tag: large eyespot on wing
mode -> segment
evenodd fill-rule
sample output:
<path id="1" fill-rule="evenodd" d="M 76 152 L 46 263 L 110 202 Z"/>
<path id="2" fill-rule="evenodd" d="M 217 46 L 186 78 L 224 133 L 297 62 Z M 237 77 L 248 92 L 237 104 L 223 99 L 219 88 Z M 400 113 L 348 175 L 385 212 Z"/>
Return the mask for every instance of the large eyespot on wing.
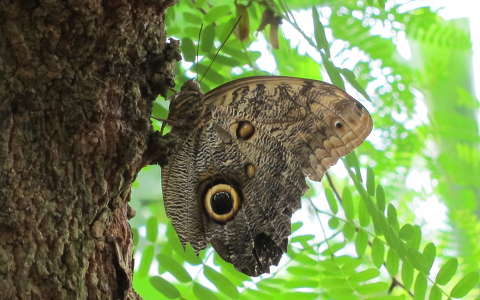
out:
<path id="1" fill-rule="evenodd" d="M 208 216 L 215 221 L 221 223 L 226 223 L 234 217 L 240 206 L 241 198 L 235 187 L 231 185 L 227 184 L 216 184 L 208 189 L 203 198 L 205 210 Z"/>

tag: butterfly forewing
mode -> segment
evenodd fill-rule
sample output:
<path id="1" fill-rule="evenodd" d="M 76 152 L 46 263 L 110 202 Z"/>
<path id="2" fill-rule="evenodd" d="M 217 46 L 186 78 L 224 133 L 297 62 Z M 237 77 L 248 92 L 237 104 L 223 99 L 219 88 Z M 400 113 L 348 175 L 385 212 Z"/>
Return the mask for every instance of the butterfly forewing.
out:
<path id="1" fill-rule="evenodd" d="M 298 160 L 305 175 L 313 180 L 320 181 L 325 171 L 341 157 L 347 154 L 363 142 L 372 130 L 372 120 L 367 110 L 356 100 L 337 87 L 324 82 L 291 77 L 269 76 L 259 76 L 236 80 L 221 86 L 206 94 L 204 102 L 208 105 L 233 107 L 242 117 L 250 118 L 253 123 L 261 124 L 263 130 L 274 136 L 288 148 Z"/>

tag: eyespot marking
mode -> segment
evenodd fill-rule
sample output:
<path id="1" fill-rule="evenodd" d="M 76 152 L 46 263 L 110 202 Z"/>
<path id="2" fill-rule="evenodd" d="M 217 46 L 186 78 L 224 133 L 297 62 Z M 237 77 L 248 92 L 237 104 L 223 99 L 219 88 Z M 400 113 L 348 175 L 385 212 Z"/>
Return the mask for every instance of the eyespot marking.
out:
<path id="1" fill-rule="evenodd" d="M 256 167 L 252 164 L 247 164 L 245 167 L 245 171 L 246 175 L 250 178 L 254 177 L 256 172 Z"/>
<path id="2" fill-rule="evenodd" d="M 216 184 L 207 190 L 203 198 L 204 204 L 205 209 L 208 216 L 214 220 L 220 223 L 225 223 L 229 221 L 233 218 L 235 214 L 238 210 L 240 205 L 240 198 L 239 194 L 234 187 L 228 184 Z"/>
<path id="3" fill-rule="evenodd" d="M 253 135 L 255 131 L 255 129 L 253 125 L 248 121 L 239 121 L 237 124 L 236 132 L 236 136 L 237 138 L 242 140 L 246 140 L 250 139 Z"/>

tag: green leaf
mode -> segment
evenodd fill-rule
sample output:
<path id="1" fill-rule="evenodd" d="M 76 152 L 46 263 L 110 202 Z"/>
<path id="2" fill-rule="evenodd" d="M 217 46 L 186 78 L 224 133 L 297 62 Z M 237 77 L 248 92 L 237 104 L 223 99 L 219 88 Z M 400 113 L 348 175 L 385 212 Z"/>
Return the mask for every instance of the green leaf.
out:
<path id="1" fill-rule="evenodd" d="M 339 264 L 336 259 L 337 258 L 329 257 L 329 259 L 322 260 L 317 264 L 323 269 L 322 273 L 323 272 L 331 274 L 336 274 L 341 271 L 340 265 Z"/>
<path id="2" fill-rule="evenodd" d="M 378 208 L 382 213 L 383 214 L 385 210 L 386 203 L 385 199 L 385 195 L 383 187 L 381 185 L 377 185 L 376 194 L 376 203 Z"/>
<path id="3" fill-rule="evenodd" d="M 281 35 L 279 35 L 279 48 L 273 50 L 273 53 L 279 74 L 296 77 L 309 78 L 321 79 L 322 78 L 320 69 L 317 61 L 307 55 L 300 54 L 298 48 L 292 48 L 290 45 L 290 41 Z M 285 63 L 287 61 L 290 63 Z"/>
<path id="4" fill-rule="evenodd" d="M 359 202 L 358 200 L 358 214 L 359 222 L 362 227 L 366 227 L 369 225 L 370 221 L 370 216 L 367 209 L 365 202 L 362 198 Z"/>
<path id="5" fill-rule="evenodd" d="M 450 294 L 451 297 L 456 298 L 461 298 L 468 294 L 478 283 L 479 281 L 479 272 L 475 271 L 467 274 L 455 285 Z"/>
<path id="6" fill-rule="evenodd" d="M 340 69 L 340 71 L 345 78 L 352 86 L 356 90 L 366 99 L 371 102 L 371 99 L 365 90 L 358 82 L 355 75 L 351 70 L 342 68 L 344 69 Z M 372 196 L 375 194 L 371 194 Z"/>
<path id="7" fill-rule="evenodd" d="M 219 291 L 220 291 L 231 298 L 237 298 L 239 294 L 235 286 L 222 274 L 213 269 L 208 266 L 204 266 L 203 272 L 204 272 L 205 277 L 215 285 Z"/>
<path id="8" fill-rule="evenodd" d="M 230 5 L 219 5 L 213 7 L 209 9 L 207 13 L 204 17 L 204 19 L 207 23 L 218 22 L 220 19 L 232 17 L 232 13 Z"/>
<path id="9" fill-rule="evenodd" d="M 349 222 L 345 223 L 342 232 L 343 230 L 343 234 L 346 240 L 352 240 L 355 234 L 356 230 L 354 226 L 354 225 Z"/>
<path id="10" fill-rule="evenodd" d="M 245 292 L 242 293 L 242 299 L 247 299 L 252 300 L 256 299 L 275 300 L 274 296 L 267 291 L 260 290 L 246 289 Z"/>
<path id="11" fill-rule="evenodd" d="M 409 224 L 406 224 L 400 229 L 399 233 L 399 237 L 405 241 L 408 241 L 412 239 L 414 233 L 413 230 L 413 226 Z"/>
<path id="12" fill-rule="evenodd" d="M 373 241 L 371 250 L 372 260 L 374 264 L 379 269 L 384 262 L 384 246 L 383 242 L 380 239 L 376 238 Z"/>
<path id="13" fill-rule="evenodd" d="M 347 285 L 342 287 L 328 288 L 328 294 L 330 297 L 325 298 L 327 299 L 331 299 L 334 295 L 335 299 L 344 300 L 348 300 L 353 299 L 357 300 L 360 298 L 356 297 L 356 293 L 357 294 L 352 288 Z M 290 299 L 286 299 L 284 300 L 288 300 Z"/>
<path id="14" fill-rule="evenodd" d="M 362 284 L 361 286 L 357 287 L 357 290 L 360 294 L 365 295 L 381 293 L 385 293 L 388 290 L 389 286 L 386 282 L 373 282 L 375 283 Z"/>
<path id="15" fill-rule="evenodd" d="M 312 15 L 314 24 L 314 32 L 316 43 L 317 49 L 321 50 L 322 49 L 324 50 L 327 57 L 330 58 L 330 54 L 329 45 L 327 41 L 324 28 L 321 22 L 320 21 L 319 15 L 315 7 L 316 6 L 312 7 Z"/>
<path id="16" fill-rule="evenodd" d="M 320 285 L 319 284 L 318 280 L 301 278 L 302 279 L 297 279 L 293 278 L 288 280 L 285 282 L 285 287 L 290 289 L 301 288 L 316 288 Z"/>
<path id="17" fill-rule="evenodd" d="M 152 116 L 153 116 L 160 119 L 166 119 L 166 118 L 168 115 L 168 110 L 156 101 L 153 103 L 152 110 Z"/>
<path id="18" fill-rule="evenodd" d="M 359 170 L 360 169 L 359 164 L 358 158 L 357 157 L 354 150 L 345 157 L 347 164 L 349 167 L 353 167 L 355 170 Z M 360 182 L 362 181 L 360 180 L 359 180 Z"/>
<path id="19" fill-rule="evenodd" d="M 352 151 L 348 156 L 350 157 L 352 164 L 355 170 L 355 175 L 358 181 L 358 183 L 362 183 L 363 181 L 360 169 L 360 164 L 357 156 L 355 151 Z M 364 190 L 362 185 L 362 191 L 358 190 L 361 194 Z"/>
<path id="20" fill-rule="evenodd" d="M 397 233 L 399 229 L 399 224 L 395 207 L 391 204 L 389 204 L 387 208 L 387 216 L 389 224 Z"/>
<path id="21" fill-rule="evenodd" d="M 170 283 L 161 277 L 157 276 L 153 276 L 149 279 L 152 286 L 168 298 L 172 299 L 180 297 L 180 293 L 175 286 Z"/>
<path id="22" fill-rule="evenodd" d="M 147 220 L 146 227 L 147 231 L 146 232 L 146 236 L 147 240 L 151 242 L 155 242 L 157 237 L 158 231 L 158 222 L 157 218 L 152 216 Z"/>
<path id="23" fill-rule="evenodd" d="M 332 255 L 338 251 L 344 248 L 346 244 L 345 242 L 340 242 L 336 243 L 330 243 L 328 247 L 328 248 L 321 252 L 322 255 L 328 256 Z"/>
<path id="24" fill-rule="evenodd" d="M 314 265 L 318 262 L 317 261 L 306 254 L 303 253 L 305 252 L 301 252 L 294 256 L 294 260 L 298 262 L 303 264 L 304 265 Z"/>
<path id="25" fill-rule="evenodd" d="M 398 237 L 389 225 L 385 224 L 387 223 L 385 221 L 382 225 L 383 231 L 385 238 L 385 240 L 390 247 L 395 248 L 400 255 L 402 255 L 398 248 L 399 248 L 399 244 L 400 242 L 398 239 Z"/>
<path id="26" fill-rule="evenodd" d="M 181 49 L 183 54 L 183 58 L 186 60 L 184 61 L 193 62 L 195 61 L 196 52 L 195 54 L 196 49 L 193 42 L 190 38 L 183 38 L 181 41 Z"/>
<path id="27" fill-rule="evenodd" d="M 319 272 L 317 269 L 305 266 L 292 266 L 287 268 L 287 271 L 292 274 L 298 276 L 305 276 L 307 277 L 312 276 L 316 276 L 320 273 Z"/>
<path id="28" fill-rule="evenodd" d="M 182 256 L 189 264 L 194 265 L 199 265 L 202 263 L 202 259 L 197 255 L 195 251 L 189 243 L 187 243 L 184 248 L 182 252 L 181 250 L 180 256 Z"/>
<path id="29" fill-rule="evenodd" d="M 405 300 L 408 299 L 403 296 L 404 295 L 398 296 L 392 296 L 388 295 L 390 296 L 376 296 L 365 298 L 367 300 Z M 350 299 L 346 299 L 344 300 L 348 300 Z"/>
<path id="30" fill-rule="evenodd" d="M 406 261 L 403 261 L 402 265 L 401 276 L 403 284 L 405 287 L 405 289 L 409 290 L 413 282 L 414 270 L 412 266 Z"/>
<path id="31" fill-rule="evenodd" d="M 425 298 L 427 286 L 427 281 L 425 275 L 421 274 L 423 273 L 418 273 L 418 274 L 415 281 L 414 290 L 414 300 L 422 300 Z"/>
<path id="32" fill-rule="evenodd" d="M 132 233 L 133 243 L 136 248 L 138 246 L 139 238 L 140 238 L 139 233 L 137 228 L 132 228 Z"/>
<path id="33" fill-rule="evenodd" d="M 162 254 L 158 254 L 157 256 L 157 260 L 159 264 L 160 269 L 166 270 L 181 282 L 188 282 L 192 280 L 191 276 L 189 274 L 184 268 L 184 267 L 172 258 L 169 256 Z"/>
<path id="34" fill-rule="evenodd" d="M 361 257 L 365 252 L 368 242 L 368 236 L 366 232 L 362 229 L 360 229 L 355 240 L 355 248 L 358 256 Z"/>
<path id="35" fill-rule="evenodd" d="M 196 282 L 194 282 L 193 285 L 193 292 L 196 297 L 200 300 L 209 299 L 214 300 L 218 299 L 214 292 L 207 288 L 203 286 Z"/>
<path id="36" fill-rule="evenodd" d="M 337 229 L 340 225 L 340 222 L 338 218 L 336 217 L 331 217 L 328 222 L 329 228 L 333 229 Z"/>
<path id="37" fill-rule="evenodd" d="M 208 53 L 215 52 L 211 50 L 216 50 L 214 49 L 215 29 L 215 25 L 213 22 L 204 28 L 201 38 L 201 42 L 200 49 L 205 52 Z"/>
<path id="38" fill-rule="evenodd" d="M 366 184 L 367 188 L 367 191 L 369 195 L 374 196 L 375 194 L 375 176 L 373 171 L 369 166 L 367 169 L 367 180 Z"/>
<path id="39" fill-rule="evenodd" d="M 322 53 L 321 53 L 323 65 L 326 70 L 331 82 L 336 86 L 344 90 L 345 86 L 342 77 L 341 77 L 337 67 Z"/>
<path id="40" fill-rule="evenodd" d="M 458 262 L 456 258 L 451 258 L 447 261 L 446 261 L 440 269 L 436 277 L 435 281 L 437 284 L 444 285 L 448 283 L 452 278 L 454 275 L 456 271 L 458 266 Z"/>
<path id="41" fill-rule="evenodd" d="M 308 188 L 306 192 L 304 193 L 302 197 L 305 198 L 311 198 L 315 197 L 316 193 L 315 189 L 309 184 L 307 184 Z"/>
<path id="42" fill-rule="evenodd" d="M 208 67 L 200 63 L 198 64 L 193 64 L 192 69 L 197 71 L 199 75 L 200 74 L 206 79 L 217 84 L 221 84 L 225 82 L 225 78 L 213 68 L 208 69 Z"/>
<path id="43" fill-rule="evenodd" d="M 416 225 L 414 225 L 413 228 L 413 234 L 408 244 L 414 249 L 418 250 L 421 242 L 422 236 L 421 230 L 420 226 Z"/>
<path id="44" fill-rule="evenodd" d="M 216 64 L 223 65 L 231 67 L 237 67 L 241 65 L 241 63 L 235 58 L 228 56 L 218 54 L 215 60 L 215 62 Z"/>
<path id="45" fill-rule="evenodd" d="M 314 292 L 305 292 L 293 291 L 291 292 L 287 292 L 282 294 L 283 299 L 287 299 L 306 300 L 313 300 L 318 299 L 318 293 Z M 256 298 L 259 299 L 264 299 L 262 298 Z"/>
<path id="46" fill-rule="evenodd" d="M 195 14 L 188 12 L 184 12 L 183 15 L 183 17 L 186 21 L 191 23 L 197 25 L 202 23 L 202 18 L 198 16 Z"/>
<path id="47" fill-rule="evenodd" d="M 138 270 L 136 273 L 139 276 L 144 276 L 148 275 L 151 263 L 152 263 L 154 254 L 154 246 L 152 245 L 147 245 L 144 249 L 142 255 L 142 256 Z"/>
<path id="48" fill-rule="evenodd" d="M 441 300 L 442 298 L 442 294 L 440 289 L 437 285 L 433 285 L 430 291 L 429 300 Z"/>
<path id="49" fill-rule="evenodd" d="M 321 286 L 324 286 L 330 288 L 345 287 L 343 286 L 347 285 L 346 279 L 343 277 L 326 277 L 320 280 Z"/>
<path id="50" fill-rule="evenodd" d="M 251 277 L 244 274 L 235 269 L 232 264 L 229 263 L 224 261 L 219 255 L 215 253 L 214 256 L 214 264 L 220 267 L 221 271 L 221 273 L 227 277 L 235 286 L 239 286 L 243 284 L 245 281 L 250 281 Z"/>
<path id="51" fill-rule="evenodd" d="M 429 273 L 435 259 L 436 253 L 436 248 L 434 244 L 430 242 L 425 246 L 422 256 L 423 254 L 425 268 L 425 272 L 428 273 Z"/>
<path id="52" fill-rule="evenodd" d="M 420 271 L 424 271 L 425 267 L 423 260 L 423 256 L 416 250 L 412 248 L 408 248 L 407 251 L 407 256 L 409 261 L 410 261 L 414 268 Z"/>
<path id="53" fill-rule="evenodd" d="M 377 235 L 380 236 L 384 235 L 387 228 L 386 229 L 387 224 L 386 220 L 383 214 L 382 214 L 377 211 L 376 210 L 374 206 L 367 203 L 366 204 L 366 205 L 373 223 L 374 230 Z"/>
<path id="54" fill-rule="evenodd" d="M 257 283 L 257 287 L 262 289 L 265 290 L 273 292 L 277 292 L 279 288 L 280 288 L 285 284 L 285 280 L 280 278 L 267 278 L 263 280 L 262 280 Z"/>
<path id="55" fill-rule="evenodd" d="M 292 223 L 291 228 L 291 232 L 293 233 L 295 232 L 303 226 L 303 222 L 298 221 L 294 223 Z"/>
<path id="56" fill-rule="evenodd" d="M 328 204 L 333 214 L 335 214 L 339 211 L 338 210 L 337 202 L 331 189 L 326 187 L 323 189 L 325 190 L 325 194 L 327 201 Z"/>
<path id="57" fill-rule="evenodd" d="M 345 215 L 348 220 L 353 220 L 354 216 L 354 207 L 352 197 L 352 195 L 348 187 L 347 186 L 343 189 L 342 196 L 342 207 L 343 205 Z"/>
<path id="58" fill-rule="evenodd" d="M 341 269 L 344 274 L 348 276 L 352 275 L 357 272 L 356 270 L 358 266 L 362 264 L 362 259 L 357 258 L 345 255 L 341 255 L 343 256 L 339 256 L 335 257 L 335 261 L 340 264 L 341 264 Z"/>
<path id="59" fill-rule="evenodd" d="M 391 248 L 390 248 L 387 254 L 386 267 L 391 276 L 393 277 L 397 274 L 399 265 L 399 258 L 396 252 Z"/>
<path id="60" fill-rule="evenodd" d="M 370 280 L 379 276 L 381 274 L 380 273 L 377 269 L 373 268 L 371 268 L 360 272 L 356 273 L 352 276 L 350 276 L 350 281 L 355 282 L 362 282 Z"/>
<path id="61" fill-rule="evenodd" d="M 310 241 L 314 239 L 315 237 L 314 235 L 310 234 L 306 234 L 302 235 L 295 236 L 291 239 L 291 243 L 297 242 L 301 242 L 305 243 Z"/>

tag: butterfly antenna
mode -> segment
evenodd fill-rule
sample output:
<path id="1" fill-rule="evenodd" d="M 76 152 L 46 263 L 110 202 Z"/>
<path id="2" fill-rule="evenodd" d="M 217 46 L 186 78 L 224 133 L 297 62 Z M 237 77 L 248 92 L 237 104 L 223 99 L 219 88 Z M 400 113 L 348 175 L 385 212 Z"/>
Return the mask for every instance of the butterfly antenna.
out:
<path id="1" fill-rule="evenodd" d="M 201 39 L 201 35 L 203 28 L 203 22 L 200 27 L 200 29 L 198 35 L 197 46 L 195 60 L 195 67 L 196 81 L 198 81 L 198 61 L 199 51 Z"/>
<path id="2" fill-rule="evenodd" d="M 214 62 L 220 51 L 224 46 L 236 28 L 239 23 L 241 19 L 241 15 L 240 17 L 238 17 L 234 25 L 231 29 L 226 38 L 217 50 L 212 60 L 208 66 L 206 70 L 202 75 L 200 79 L 200 83 L 202 81 L 205 76 L 208 72 Z"/>

